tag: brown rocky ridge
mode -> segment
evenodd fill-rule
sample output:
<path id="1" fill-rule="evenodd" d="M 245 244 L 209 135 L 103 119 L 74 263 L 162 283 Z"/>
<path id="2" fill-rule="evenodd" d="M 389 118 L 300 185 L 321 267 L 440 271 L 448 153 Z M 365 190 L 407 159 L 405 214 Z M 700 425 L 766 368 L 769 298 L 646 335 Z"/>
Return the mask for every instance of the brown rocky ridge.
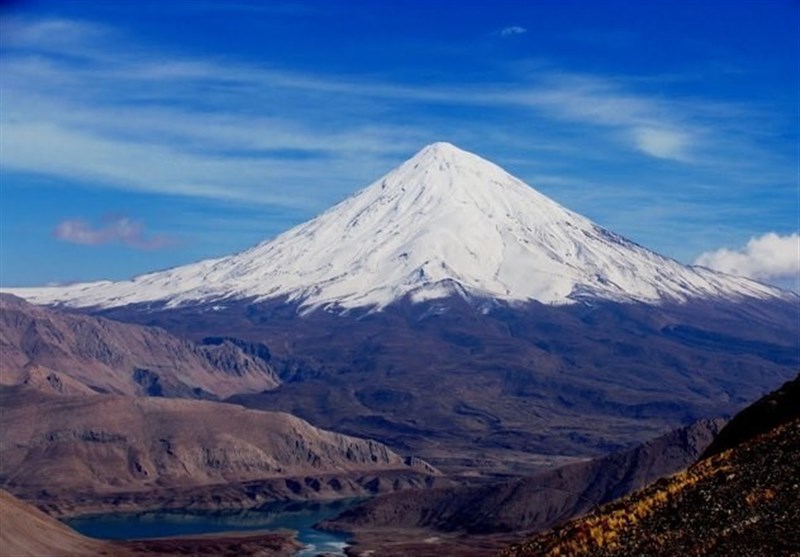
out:
<path id="1" fill-rule="evenodd" d="M 620 500 L 606 505 L 584 517 L 516 545 L 502 553 L 506 557 L 561 556 L 613 556 L 734 555 L 748 557 L 800 555 L 800 448 L 800 376 L 781 389 L 738 415 L 720 435 L 724 445 L 686 470 Z"/>
<path id="2" fill-rule="evenodd" d="M 537 532 L 584 513 L 602 503 L 610 501 L 685 467 L 696 460 L 722 426 L 723 420 L 702 420 L 694 424 L 672 431 L 633 449 L 570 465 L 530 477 L 491 482 L 486 484 L 435 488 L 422 491 L 405 491 L 375 497 L 331 520 L 324 522 L 323 527 L 354 533 L 356 543 L 350 552 L 355 555 L 369 555 L 371 551 L 389 555 L 420 554 L 492 555 L 525 532 Z"/>
<path id="3" fill-rule="evenodd" d="M 232 342 L 221 339 L 215 344 L 201 345 L 173 336 L 162 329 L 121 323 L 107 319 L 33 305 L 11 295 L 0 293 L 0 385 L 27 384 L 51 391 L 72 394 L 97 392 L 132 395 L 169 396 L 200 398 L 222 398 L 238 393 L 259 392 L 277 387 L 279 381 L 274 371 L 264 358 L 250 354 Z"/>
<path id="4" fill-rule="evenodd" d="M 558 468 L 552 471 L 525 478 L 491 482 L 483 485 L 445 487 L 418 492 L 399 492 L 374 498 L 328 522 L 332 527 L 346 530 L 395 527 L 426 528 L 440 532 L 461 532 L 475 534 L 542 530 L 647 485 L 667 474 L 675 472 L 694 462 L 720 429 L 723 420 L 702 420 L 690 426 L 670 432 L 630 450 Z"/>
<path id="5" fill-rule="evenodd" d="M 256 411 L 230 404 L 206 401 L 106 395 L 74 396 L 41 393 L 26 386 L 0 387 L 0 405 L 3 409 L 4 434 L 0 438 L 0 485 L 12 492 L 62 514 L 90 512 L 109 507 L 129 508 L 138 501 L 139 508 L 159 506 L 167 502 L 176 505 L 220 499 L 207 494 L 228 493 L 231 505 L 253 506 L 270 499 L 343 497 L 413 485 L 420 486 L 439 473 L 421 460 L 402 458 L 382 444 L 321 430 L 298 418 L 284 413 Z M 262 482 L 257 495 L 253 495 L 253 483 Z M 391 478 L 381 486 L 380 476 Z"/>

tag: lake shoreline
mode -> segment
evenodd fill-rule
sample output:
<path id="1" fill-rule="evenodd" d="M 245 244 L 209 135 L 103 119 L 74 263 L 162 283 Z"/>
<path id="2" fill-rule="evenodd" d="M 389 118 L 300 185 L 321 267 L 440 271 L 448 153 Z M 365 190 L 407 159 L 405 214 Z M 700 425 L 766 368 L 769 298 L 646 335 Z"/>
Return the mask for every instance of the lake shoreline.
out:
<path id="1" fill-rule="evenodd" d="M 133 513 L 164 510 L 216 511 L 221 510 L 244 510 L 256 508 L 263 505 L 290 501 L 311 502 L 317 501 L 326 502 L 354 498 L 367 498 L 390 492 L 407 489 L 423 489 L 454 484 L 452 480 L 441 477 L 428 477 L 402 470 L 387 470 L 379 473 L 347 478 L 339 474 L 266 478 L 261 480 L 197 486 L 151 486 L 147 489 L 126 491 L 66 490 L 49 488 L 37 489 L 11 486 L 10 490 L 17 496 L 59 519 L 69 519 L 90 515 L 110 513 Z"/>
<path id="2" fill-rule="evenodd" d="M 251 510 L 223 510 L 175 509 L 127 513 L 101 513 L 65 519 L 61 521 L 82 535 L 140 552 L 168 550 L 172 552 L 192 552 L 193 548 L 214 547 L 214 554 L 233 555 L 239 552 L 246 555 L 250 547 L 256 547 L 258 543 L 264 543 L 285 554 L 295 557 L 307 557 L 321 554 L 344 555 L 345 549 L 349 547 L 351 535 L 345 532 L 335 532 L 315 529 L 316 524 L 333 517 L 361 502 L 364 498 L 350 498 L 331 501 L 316 501 L 271 503 Z"/>

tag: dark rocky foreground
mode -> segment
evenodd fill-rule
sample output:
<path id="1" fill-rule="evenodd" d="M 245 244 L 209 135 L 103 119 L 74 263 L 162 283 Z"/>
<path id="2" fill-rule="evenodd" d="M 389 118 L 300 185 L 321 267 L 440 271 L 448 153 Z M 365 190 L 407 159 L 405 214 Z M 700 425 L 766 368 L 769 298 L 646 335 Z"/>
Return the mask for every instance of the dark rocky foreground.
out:
<path id="1" fill-rule="evenodd" d="M 514 546 L 504 553 L 504 557 L 563 556 L 618 556 L 731 555 L 751 557 L 800 555 L 800 447 L 800 405 L 797 397 L 799 378 L 739 415 L 719 436 L 725 446 L 685 471 L 660 481 L 637 493 L 605 506 L 583 518 Z"/>

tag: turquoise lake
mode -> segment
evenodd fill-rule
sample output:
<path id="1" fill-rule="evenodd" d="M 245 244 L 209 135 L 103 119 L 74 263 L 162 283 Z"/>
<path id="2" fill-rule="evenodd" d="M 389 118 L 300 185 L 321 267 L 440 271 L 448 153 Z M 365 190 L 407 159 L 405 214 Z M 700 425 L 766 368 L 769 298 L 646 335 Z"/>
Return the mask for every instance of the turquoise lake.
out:
<path id="1" fill-rule="evenodd" d="M 63 520 L 66 524 L 83 534 L 95 538 L 115 540 L 198 535 L 233 531 L 276 530 L 286 529 L 298 532 L 297 539 L 308 547 L 296 553 L 296 557 L 312 557 L 322 552 L 344 555 L 343 550 L 347 545 L 347 535 L 314 530 L 313 525 L 323 520 L 332 518 L 360 501 L 350 499 L 330 502 L 292 502 L 268 504 L 257 509 L 230 511 L 159 511 L 125 514 L 107 514 L 86 516 Z"/>

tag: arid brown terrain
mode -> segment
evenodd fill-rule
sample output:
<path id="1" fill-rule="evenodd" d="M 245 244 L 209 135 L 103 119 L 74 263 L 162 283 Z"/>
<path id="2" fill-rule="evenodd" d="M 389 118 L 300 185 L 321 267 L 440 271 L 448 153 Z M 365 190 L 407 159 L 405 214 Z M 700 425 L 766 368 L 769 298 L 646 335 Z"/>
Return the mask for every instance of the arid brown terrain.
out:
<path id="1" fill-rule="evenodd" d="M 40 393 L 26 386 L 0 387 L 4 432 L 0 440 L 0 481 L 5 488 L 28 499 L 60 509 L 93 510 L 93 506 L 123 506 L 139 500 L 141 506 L 153 506 L 167 498 L 179 502 L 179 490 L 219 486 L 225 491 L 237 491 L 234 486 L 261 481 L 262 498 L 328 498 L 369 492 L 368 487 L 357 488 L 359 479 L 364 483 L 385 474 L 394 478 L 396 486 L 424 485 L 425 478 L 439 473 L 420 460 L 405 460 L 382 444 L 321 430 L 300 419 L 284 413 L 255 411 L 229 404 L 205 401 L 107 395 L 71 396 Z M 247 498 L 231 496 L 231 505 L 243 504 Z M 385 482 L 382 489 L 391 489 L 392 482 Z M 201 492 L 193 495 L 202 500 Z"/>
<path id="2" fill-rule="evenodd" d="M 319 499 L 386 494 L 327 526 L 358 532 L 352 555 L 488 555 L 524 535 L 554 525 L 637 488 L 694 460 L 711 440 L 717 425 L 707 420 L 636 448 L 592 460 L 586 456 L 621 446 L 671 423 L 741 404 L 746 377 L 723 375 L 724 366 L 738 361 L 766 382 L 782 375 L 796 359 L 788 333 L 744 339 L 725 334 L 731 325 L 724 311 L 715 309 L 712 332 L 676 324 L 694 318 L 693 308 L 647 311 L 612 306 L 563 311 L 542 306 L 536 321 L 520 310 L 498 309 L 479 315 L 466 302 L 429 315 L 416 306 L 395 307 L 381 315 L 294 317 L 262 307 L 255 313 L 217 312 L 212 316 L 150 311 L 146 319 L 171 326 L 195 339 L 193 343 L 151 326 L 129 325 L 59 309 L 37 307 L 2 295 L 0 399 L 5 432 L 0 440 L 0 485 L 56 516 L 162 508 L 202 509 L 252 507 L 279 499 Z M 785 309 L 750 308 L 752 317 L 770 329 Z M 624 363 L 606 377 L 590 371 L 611 360 Z M 444 474 L 416 456 L 417 449 L 447 467 Z M 286 411 L 329 424 L 339 433 L 322 430 Z M 691 367 L 705 360 L 704 374 L 692 375 Z M 647 375 L 640 374 L 645 359 L 656 367 Z M 634 396 L 638 388 L 650 393 L 642 398 Z M 551 429 L 533 432 L 537 423 Z"/>
<path id="3" fill-rule="evenodd" d="M 569 465 L 535 476 L 473 486 L 443 487 L 422 492 L 402 492 L 380 496 L 344 513 L 328 525 L 348 530 L 365 530 L 396 527 L 429 529 L 434 532 L 453 532 L 484 534 L 544 529 L 647 485 L 663 476 L 677 471 L 695 461 L 721 427 L 721 421 L 701 421 L 691 426 L 674 431 L 628 451 Z"/>
<path id="4" fill-rule="evenodd" d="M 618 501 L 609 504 L 583 518 L 514 546 L 503 554 L 507 557 L 572 556 L 610 557 L 615 556 L 734 555 L 751 557 L 800 555 L 800 447 L 800 377 L 737 416 L 719 436 L 725 443 L 688 469 Z"/>
<path id="5" fill-rule="evenodd" d="M 731 415 L 795 375 L 799 361 L 796 308 L 786 303 L 697 302 L 656 306 L 603 303 L 557 307 L 534 303 L 512 306 L 453 297 L 424 303 L 399 302 L 378 313 L 354 310 L 344 314 L 321 311 L 299 316 L 297 306 L 285 300 L 261 303 L 230 301 L 213 313 L 204 305 L 169 308 L 128 306 L 101 312 L 111 318 L 163 327 L 173 333 L 200 342 L 210 335 L 234 337 L 268 346 L 281 383 L 276 389 L 231 397 L 233 402 L 254 408 L 290 412 L 326 429 L 382 441 L 401 454 L 420 456 L 447 474 L 490 477 L 527 476 L 568 463 L 629 448 L 698 419 Z"/>
<path id="6" fill-rule="evenodd" d="M 9 295 L 0 295 L 0 398 L 4 431 L 0 441 L 0 486 L 59 515 L 106 510 L 133 510 L 158 507 L 253 506 L 273 500 L 350 497 L 428 485 L 440 474 L 420 459 L 401 457 L 381 443 L 321 430 L 287 413 L 250 410 L 233 404 L 173 397 L 218 398 L 232 393 L 274 388 L 278 382 L 269 363 L 269 351 L 263 345 L 213 337 L 201 345 L 173 337 L 161 329 L 132 325 L 33 305 Z"/>
<path id="7" fill-rule="evenodd" d="M 5 556 L 92 555 L 112 555 L 110 543 L 85 537 L 33 506 L 15 497 L 4 490 L 0 490 L 0 554 Z"/>
<path id="8" fill-rule="evenodd" d="M 678 429 L 630 450 L 566 466 L 531 477 L 491 482 L 484 485 L 447 487 L 394 493 L 376 497 L 323 524 L 326 528 L 354 532 L 356 544 L 350 550 L 353 555 L 370 555 L 370 551 L 388 555 L 419 554 L 491 555 L 525 532 L 537 532 L 584 513 L 600 504 L 613 500 L 694 462 L 715 436 L 724 421 L 703 421 Z"/>
<path id="9" fill-rule="evenodd" d="M 222 340 L 216 344 L 200 345 L 173 336 L 161 329 L 126 324 L 101 318 L 36 306 L 11 295 L 0 293 L 0 385 L 29 384 L 52 391 L 78 394 L 95 392 L 120 394 L 201 398 L 223 398 L 237 393 L 258 392 L 276 387 L 279 381 L 273 370 L 263 359 L 247 353 L 231 342 Z"/>

